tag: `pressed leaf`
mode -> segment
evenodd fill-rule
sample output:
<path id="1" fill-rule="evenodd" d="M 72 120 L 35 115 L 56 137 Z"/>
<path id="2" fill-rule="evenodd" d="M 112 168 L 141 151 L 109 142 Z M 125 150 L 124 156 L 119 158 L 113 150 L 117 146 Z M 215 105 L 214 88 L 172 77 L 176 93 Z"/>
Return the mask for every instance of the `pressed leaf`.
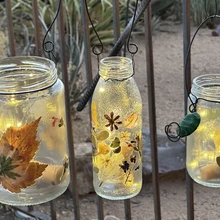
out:
<path id="1" fill-rule="evenodd" d="M 189 114 L 185 116 L 183 120 L 181 121 L 179 125 L 180 127 L 179 136 L 181 137 L 185 137 L 191 134 L 196 130 L 200 123 L 200 121 L 201 119 L 199 114 L 195 112 L 190 114 Z"/>
<path id="2" fill-rule="evenodd" d="M 219 167 L 220 167 L 220 156 L 218 156 L 217 158 L 216 156 L 216 161 Z"/>
<path id="3" fill-rule="evenodd" d="M 93 167 L 93 171 L 96 173 L 100 172 L 99 171 L 99 169 L 97 167 Z"/>
<path id="4" fill-rule="evenodd" d="M 92 143 L 95 148 L 96 145 L 96 139 L 94 135 L 92 133 Z"/>
<path id="5" fill-rule="evenodd" d="M 38 125 L 41 118 L 38 118 L 38 119 L 30 123 L 18 128 L 14 127 L 9 127 L 3 135 L 0 141 L 0 154 L 3 153 L 6 157 L 7 155 L 1 151 L 4 151 L 4 147 L 2 149 L 2 146 L 9 146 L 8 145 L 16 151 L 17 148 L 19 151 L 19 157 L 23 159 L 23 162 L 29 162 L 34 156 L 38 148 L 40 141 L 36 140 L 37 130 Z M 10 149 L 8 153 L 13 153 Z"/>
<path id="6" fill-rule="evenodd" d="M 137 112 L 136 114 L 135 112 L 131 114 L 125 119 L 124 124 L 125 127 L 128 128 L 132 129 L 133 128 L 136 126 L 136 123 L 138 119 L 138 117 Z"/>
<path id="7" fill-rule="evenodd" d="M 107 131 L 101 131 L 97 136 L 97 140 L 102 141 L 106 140 L 109 136 L 109 132 Z"/>
<path id="8" fill-rule="evenodd" d="M 113 148 L 118 148 L 120 144 L 120 141 L 118 137 L 115 137 L 115 138 L 112 142 L 110 147 Z"/>
<path id="9" fill-rule="evenodd" d="M 121 147 L 120 146 L 114 150 L 113 149 L 114 154 L 115 152 L 116 154 L 121 152 Z"/>
<path id="10" fill-rule="evenodd" d="M 36 179 L 40 177 L 47 166 L 46 164 L 41 164 L 37 162 L 30 162 L 33 158 L 35 154 L 38 149 L 40 142 L 36 140 L 37 133 L 37 129 L 39 122 L 41 118 L 38 119 L 28 124 L 26 124 L 19 128 L 13 127 L 8 128 L 1 138 L 0 143 L 0 182 L 4 188 L 14 193 L 20 193 L 22 188 L 25 188 L 34 184 Z"/>
<path id="11" fill-rule="evenodd" d="M 36 179 L 40 177 L 47 166 L 48 165 L 42 164 L 40 164 L 36 162 L 31 162 L 29 163 L 20 165 L 13 170 L 14 173 L 20 176 L 16 178 L 15 179 L 7 177 L 0 177 L 0 182 L 1 182 L 3 187 L 8 190 L 15 193 L 19 193 L 23 187 L 24 188 L 25 188 L 34 184 Z"/>

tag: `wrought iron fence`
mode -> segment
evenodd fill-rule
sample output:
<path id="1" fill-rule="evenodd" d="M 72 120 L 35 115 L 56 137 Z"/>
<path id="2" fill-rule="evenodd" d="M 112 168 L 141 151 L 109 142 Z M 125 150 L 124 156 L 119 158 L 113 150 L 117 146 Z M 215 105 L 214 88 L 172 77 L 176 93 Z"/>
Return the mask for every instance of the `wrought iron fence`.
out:
<path id="1" fill-rule="evenodd" d="M 154 69 L 152 35 L 151 24 L 151 1 L 142 0 L 140 4 L 142 7 L 139 12 L 139 16 L 144 14 L 145 35 L 146 43 L 146 58 L 147 78 L 148 86 L 149 108 L 151 153 L 152 157 L 152 182 L 154 198 L 154 207 L 155 219 L 159 220 L 162 218 L 161 214 L 159 182 L 158 172 L 157 141 L 156 112 L 155 104 Z M 61 62 L 62 66 L 63 80 L 65 85 L 66 101 L 67 119 L 68 141 L 70 156 L 70 160 L 72 197 L 74 205 L 74 219 L 80 220 L 80 210 L 78 193 L 76 181 L 76 177 L 77 175 L 75 166 L 74 143 L 69 98 L 68 74 L 67 69 L 67 63 L 65 43 L 65 36 L 62 1 L 61 2 L 61 7 L 57 22 L 59 27 L 60 53 L 62 58 Z M 85 9 L 85 4 L 84 0 L 81 0 L 84 41 L 85 48 L 84 57 L 86 66 L 87 82 L 88 88 L 92 83 L 93 78 L 92 73 L 90 47 L 89 34 L 88 25 L 89 27 L 88 18 Z M 190 0 L 183 0 L 182 3 L 184 51 L 184 60 L 186 57 L 187 51 L 190 41 Z M 34 31 L 36 50 L 38 56 L 43 56 L 41 34 L 41 26 L 38 17 L 38 0 L 32 0 L 34 24 Z M 7 25 L 9 41 L 10 56 L 16 56 L 14 32 L 11 5 L 11 0 L 5 0 L 7 19 Z M 122 40 L 118 41 L 120 39 L 119 14 L 119 0 L 113 0 L 113 17 L 114 25 L 113 27 L 115 35 L 115 44 L 117 48 L 124 44 Z M 187 201 L 187 219 L 192 220 L 194 219 L 193 195 L 193 182 L 187 173 L 186 175 Z M 56 219 L 56 206 L 55 201 L 51 201 L 50 204 L 51 212 L 51 216 L 36 216 L 33 211 L 35 207 L 22 208 L 14 207 L 15 210 L 19 210 L 27 214 L 31 217 L 34 217 L 40 219 Z M 127 220 L 132 219 L 130 199 L 124 201 L 124 205 L 125 219 Z M 98 216 L 100 220 L 104 219 L 103 199 L 97 196 Z M 191 77 L 190 64 L 187 67 L 186 81 L 189 86 L 191 83 Z M 186 110 L 187 95 L 185 97 L 185 114 Z M 112 55 L 117 51 L 113 51 L 111 55 Z M 57 0 L 57 5 L 59 4 L 59 0 Z M 122 39 L 126 40 L 126 36 Z"/>

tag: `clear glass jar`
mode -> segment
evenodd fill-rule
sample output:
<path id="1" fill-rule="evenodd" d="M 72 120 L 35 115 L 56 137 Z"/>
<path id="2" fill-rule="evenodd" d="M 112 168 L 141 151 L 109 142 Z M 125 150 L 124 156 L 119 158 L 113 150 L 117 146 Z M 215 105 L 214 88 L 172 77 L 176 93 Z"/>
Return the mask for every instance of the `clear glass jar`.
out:
<path id="1" fill-rule="evenodd" d="M 191 92 L 191 97 L 194 103 L 197 97 L 198 102 L 196 106 L 196 112 L 200 115 L 201 119 L 200 125 L 198 126 L 197 130 L 188 137 L 187 138 L 187 169 L 190 175 L 196 182 L 206 186 L 213 187 L 220 187 L 220 168 L 217 162 L 217 159 L 220 155 L 220 75 L 214 74 L 209 74 L 196 77 L 193 81 Z"/>
<path id="2" fill-rule="evenodd" d="M 93 94 L 91 107 L 92 123 L 93 160 L 93 183 L 96 193 L 101 197 L 113 200 L 126 199 L 130 198 L 138 194 L 142 186 L 142 102 L 139 90 L 132 76 L 133 74 L 133 67 L 131 59 L 123 57 L 108 57 L 100 60 L 100 78 Z"/>
<path id="3" fill-rule="evenodd" d="M 48 59 L 37 57 L 13 57 L 0 60 L 0 202 L 5 204 L 14 205 L 32 205 L 46 202 L 55 198 L 62 194 L 67 188 L 69 184 L 68 151 L 67 140 L 64 95 L 64 88 L 63 83 L 57 78 L 57 70 L 54 63 Z"/>

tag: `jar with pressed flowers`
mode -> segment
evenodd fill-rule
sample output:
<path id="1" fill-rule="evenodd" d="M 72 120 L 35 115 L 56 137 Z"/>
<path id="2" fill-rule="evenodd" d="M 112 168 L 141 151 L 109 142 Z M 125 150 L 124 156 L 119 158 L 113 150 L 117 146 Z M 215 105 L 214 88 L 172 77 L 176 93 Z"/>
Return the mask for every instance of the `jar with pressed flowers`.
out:
<path id="1" fill-rule="evenodd" d="M 65 110 L 64 92 L 64 88 L 63 84 L 57 75 L 57 70 L 54 63 L 48 59 L 37 57 L 13 57 L 0 60 L 0 203 L 12 205 L 33 205 L 49 201 L 59 196 L 67 189 L 69 182 L 68 153 Z"/>
<path id="2" fill-rule="evenodd" d="M 136 84 L 133 78 L 133 64 L 131 58 L 121 57 L 108 57 L 100 60 L 99 70 L 100 78 L 93 94 L 91 106 L 92 124 L 93 161 L 93 183 L 96 193 L 101 197 L 113 200 L 127 199 L 136 195 L 140 192 L 142 185 L 142 102 L 140 93 Z"/>
<path id="3" fill-rule="evenodd" d="M 191 92 L 190 96 L 193 103 L 194 108 L 199 115 L 201 119 L 200 123 L 198 127 L 194 133 L 187 137 L 187 169 L 190 175 L 196 182 L 206 186 L 213 187 L 220 187 L 220 74 L 207 74 L 196 77 L 193 81 Z"/>

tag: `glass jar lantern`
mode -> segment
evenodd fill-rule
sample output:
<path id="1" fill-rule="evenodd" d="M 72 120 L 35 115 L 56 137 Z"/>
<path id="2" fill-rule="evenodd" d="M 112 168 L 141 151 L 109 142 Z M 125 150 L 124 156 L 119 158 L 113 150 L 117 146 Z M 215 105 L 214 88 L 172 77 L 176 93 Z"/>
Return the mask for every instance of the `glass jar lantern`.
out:
<path id="1" fill-rule="evenodd" d="M 209 74 L 196 77 L 193 81 L 191 92 L 191 98 L 195 103 L 197 99 L 196 110 L 201 118 L 200 124 L 194 133 L 187 137 L 187 169 L 190 175 L 196 182 L 206 186 L 213 187 L 220 187 L 220 121 L 220 75 L 214 74 Z"/>
<path id="2" fill-rule="evenodd" d="M 113 200 L 128 199 L 138 194 L 142 186 L 142 102 L 139 90 L 132 76 L 133 74 L 133 67 L 131 59 L 123 57 L 107 57 L 100 61 L 99 70 L 100 78 L 93 94 L 91 106 L 92 124 L 93 159 L 93 183 L 96 193 L 101 197 Z"/>
<path id="3" fill-rule="evenodd" d="M 0 203 L 12 205 L 33 205 L 49 201 L 59 196 L 65 191 L 69 184 L 68 152 L 67 139 L 64 96 L 64 87 L 62 82 L 58 79 L 57 70 L 54 63 L 48 59 L 37 57 L 13 57 L 0 60 Z"/>

